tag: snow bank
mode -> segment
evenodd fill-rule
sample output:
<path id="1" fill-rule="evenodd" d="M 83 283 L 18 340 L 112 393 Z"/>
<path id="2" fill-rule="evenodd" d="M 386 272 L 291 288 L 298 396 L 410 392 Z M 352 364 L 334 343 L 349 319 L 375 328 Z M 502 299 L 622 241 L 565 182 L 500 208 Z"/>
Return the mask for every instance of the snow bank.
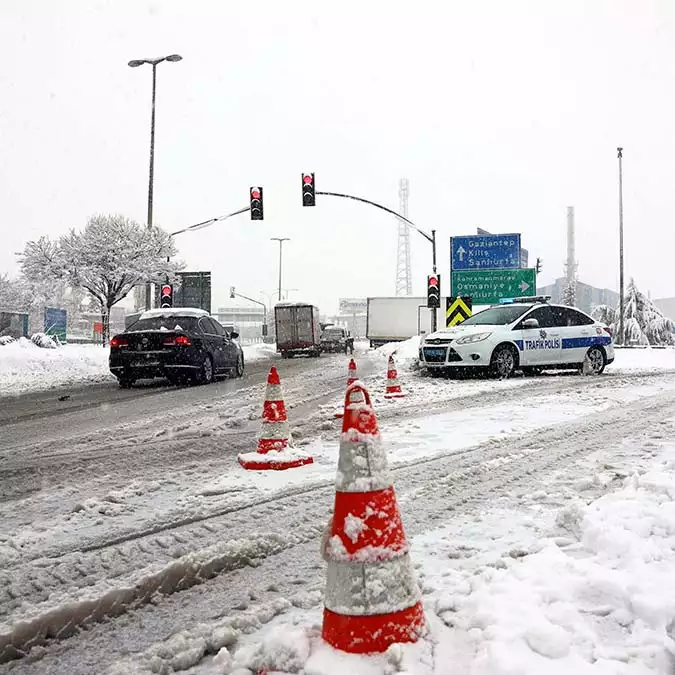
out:
<path id="1" fill-rule="evenodd" d="M 260 360 L 272 358 L 277 356 L 276 348 L 276 344 L 258 343 L 251 345 L 245 345 L 242 347 L 244 354 L 245 363 L 255 362 Z"/>
<path id="2" fill-rule="evenodd" d="M 624 372 L 668 370 L 675 371 L 675 349 L 669 348 L 664 349 L 652 348 L 643 348 L 639 349 L 631 348 L 625 349 L 619 348 L 615 350 L 615 362 L 608 367 L 608 372 Z"/>
<path id="3" fill-rule="evenodd" d="M 387 359 L 393 354 L 397 365 L 404 365 L 409 366 L 416 362 L 418 358 L 421 336 L 414 336 L 409 339 L 404 341 L 387 343 L 376 349 L 375 354 L 380 357 Z"/>
<path id="4" fill-rule="evenodd" d="M 455 586 L 437 600 L 435 610 L 448 625 L 467 632 L 475 642 L 475 673 L 538 675 L 542 673 L 576 674 L 670 673 L 675 655 L 675 594 L 672 580 L 675 564 L 675 455 L 672 451 L 668 461 L 643 475 L 629 477 L 620 491 L 604 496 L 588 506 L 573 504 L 560 511 L 557 521 L 566 538 L 559 547 L 552 538 L 540 543 L 543 549 L 501 569 L 485 568 L 479 574 L 454 576 Z"/>
<path id="5" fill-rule="evenodd" d="M 20 394 L 30 390 L 48 389 L 77 383 L 109 381 L 114 379 L 108 369 L 108 360 L 109 350 L 96 345 L 66 345 L 56 349 L 42 349 L 29 340 L 22 338 L 15 342 L 0 347 L 0 395 Z"/>

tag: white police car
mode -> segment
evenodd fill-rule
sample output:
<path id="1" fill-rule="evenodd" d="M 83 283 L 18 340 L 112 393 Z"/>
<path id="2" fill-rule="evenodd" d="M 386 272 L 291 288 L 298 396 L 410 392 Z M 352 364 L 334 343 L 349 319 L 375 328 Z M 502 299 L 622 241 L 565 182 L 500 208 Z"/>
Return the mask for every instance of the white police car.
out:
<path id="1" fill-rule="evenodd" d="M 497 377 L 508 377 L 516 369 L 535 374 L 545 369 L 582 369 L 585 360 L 592 373 L 601 375 L 606 365 L 614 361 L 614 351 L 610 329 L 579 310 L 571 307 L 549 304 L 550 295 L 504 300 L 474 315 L 456 327 L 443 329 L 425 336 L 420 345 L 419 354 L 420 366 L 431 371 L 446 371 L 453 368 L 486 368 Z"/>

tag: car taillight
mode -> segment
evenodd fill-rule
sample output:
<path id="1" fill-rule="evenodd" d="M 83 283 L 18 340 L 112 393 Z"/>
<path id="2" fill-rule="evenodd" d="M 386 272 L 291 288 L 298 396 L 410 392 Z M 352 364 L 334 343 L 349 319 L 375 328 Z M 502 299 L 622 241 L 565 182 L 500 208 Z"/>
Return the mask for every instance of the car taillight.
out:
<path id="1" fill-rule="evenodd" d="M 172 336 L 165 338 L 163 342 L 164 346 L 188 346 L 193 345 L 189 337 L 182 335 Z"/>
<path id="2" fill-rule="evenodd" d="M 606 326 L 604 326 L 603 329 L 606 333 L 608 333 L 611 338 L 612 335 L 612 331 L 610 327 Z"/>
<path id="3" fill-rule="evenodd" d="M 124 338 L 117 337 L 113 337 L 110 341 L 110 348 L 117 348 L 128 347 L 129 343 L 128 339 Z"/>

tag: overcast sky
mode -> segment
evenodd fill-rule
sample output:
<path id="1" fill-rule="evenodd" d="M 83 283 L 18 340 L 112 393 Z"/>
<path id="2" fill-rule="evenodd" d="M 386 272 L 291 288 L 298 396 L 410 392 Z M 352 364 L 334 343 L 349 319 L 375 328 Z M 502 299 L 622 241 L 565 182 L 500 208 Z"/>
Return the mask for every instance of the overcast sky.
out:
<path id="1" fill-rule="evenodd" d="M 176 239 L 187 268 L 213 270 L 215 291 L 214 308 L 226 301 L 229 285 L 254 298 L 277 287 L 278 245 L 268 239 L 285 235 L 284 287 L 298 290 L 290 298 L 317 302 L 325 312 L 337 308 L 337 298 L 394 294 L 397 222 L 374 208 L 319 195 L 315 209 L 301 207 L 300 172 L 315 171 L 317 189 L 353 193 L 398 209 L 398 179 L 410 180 L 409 215 L 422 229 L 437 229 L 443 292 L 448 291 L 448 237 L 474 233 L 477 225 L 494 232 L 522 232 L 523 245 L 544 261 L 543 284 L 563 274 L 566 206 L 576 206 L 579 279 L 598 286 L 618 287 L 617 144 L 624 147 L 626 274 L 656 297 L 675 295 L 672 265 L 675 224 L 675 2 L 646 0 L 418 1 L 265 2 L 103 0 L 2 0 L 0 7 L 0 271 L 18 273 L 14 252 L 41 234 L 60 235 L 97 212 L 121 212 L 143 223 L 146 216 L 151 67 L 128 68 L 129 59 L 179 53 L 184 61 L 159 65 L 155 181 L 155 223 L 171 230 L 246 206 L 250 184 L 264 186 L 265 221 L 252 223 L 246 215 Z M 411 235 L 414 293 L 423 295 L 432 247 L 414 231 Z"/>

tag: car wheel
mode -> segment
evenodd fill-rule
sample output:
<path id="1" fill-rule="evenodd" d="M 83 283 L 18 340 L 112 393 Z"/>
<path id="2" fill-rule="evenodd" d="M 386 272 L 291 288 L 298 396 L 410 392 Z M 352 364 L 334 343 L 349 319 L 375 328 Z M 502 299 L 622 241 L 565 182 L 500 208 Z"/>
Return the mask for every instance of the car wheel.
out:
<path id="1" fill-rule="evenodd" d="M 244 371 L 244 361 L 243 354 L 240 353 L 237 358 L 237 362 L 235 367 L 231 370 L 231 377 L 239 378 L 243 377 Z"/>
<path id="2" fill-rule="evenodd" d="M 505 343 L 497 346 L 493 352 L 490 363 L 490 371 L 493 377 L 501 379 L 506 379 L 512 374 L 516 367 L 517 363 L 517 358 L 513 348 Z"/>
<path id="3" fill-rule="evenodd" d="M 214 381 L 213 364 L 210 356 L 205 355 L 203 360 L 202 365 L 196 377 L 196 381 L 201 384 L 209 384 Z"/>
<path id="4" fill-rule="evenodd" d="M 602 374 L 606 365 L 606 359 L 604 351 L 595 345 L 589 349 L 586 355 L 589 370 L 589 374 L 596 375 Z M 580 372 L 584 373 L 583 365 Z"/>
<path id="5" fill-rule="evenodd" d="M 120 388 L 125 389 L 130 389 L 135 382 L 134 378 L 130 376 L 120 376 L 118 379 Z"/>

